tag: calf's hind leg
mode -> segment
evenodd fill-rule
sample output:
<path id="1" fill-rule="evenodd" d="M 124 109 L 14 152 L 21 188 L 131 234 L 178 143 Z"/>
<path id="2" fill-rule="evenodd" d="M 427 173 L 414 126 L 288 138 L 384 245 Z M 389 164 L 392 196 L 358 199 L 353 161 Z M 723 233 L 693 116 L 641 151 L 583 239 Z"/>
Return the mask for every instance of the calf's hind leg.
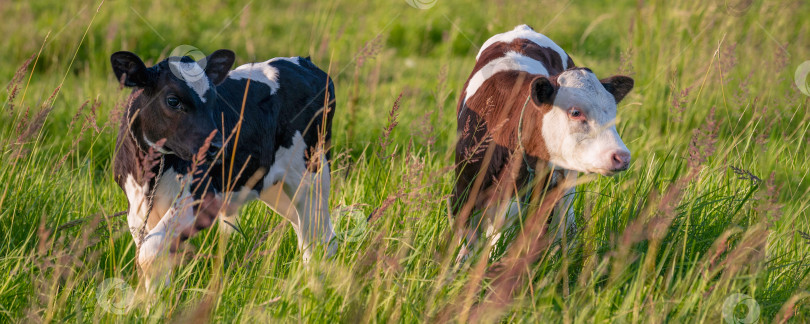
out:
<path id="1" fill-rule="evenodd" d="M 296 133 L 291 148 L 280 148 L 276 155 L 276 161 L 265 178 L 264 189 L 259 198 L 275 211 L 290 221 L 297 235 L 299 248 L 302 252 L 304 261 L 309 261 L 316 246 L 326 246 L 326 256 L 334 255 L 337 245 L 328 207 L 330 184 L 330 174 L 328 162 L 324 154 L 320 154 L 317 161 L 318 167 L 316 171 L 312 171 L 307 168 L 304 158 L 306 146 L 300 133 Z"/>

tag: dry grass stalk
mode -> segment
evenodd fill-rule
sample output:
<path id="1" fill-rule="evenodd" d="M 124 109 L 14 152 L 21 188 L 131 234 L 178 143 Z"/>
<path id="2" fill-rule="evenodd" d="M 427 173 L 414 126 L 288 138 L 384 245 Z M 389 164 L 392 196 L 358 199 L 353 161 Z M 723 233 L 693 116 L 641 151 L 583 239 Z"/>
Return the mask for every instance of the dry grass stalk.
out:
<path id="1" fill-rule="evenodd" d="M 366 61 L 369 61 L 375 58 L 383 48 L 382 38 L 382 34 L 380 34 L 370 41 L 364 43 L 363 47 L 359 49 L 357 54 L 355 56 L 356 63 L 353 78 L 353 87 L 347 103 L 348 121 L 346 130 L 347 132 L 347 139 L 350 143 L 354 137 L 354 128 L 356 124 L 357 112 L 357 108 L 360 98 L 360 85 L 363 84 L 359 81 L 360 73 L 360 69 L 365 65 Z"/>
<path id="2" fill-rule="evenodd" d="M 778 314 L 774 318 L 774 323 L 783 324 L 788 322 L 796 313 L 796 307 L 799 302 L 806 299 L 810 297 L 810 293 L 805 292 L 801 292 L 789 298 L 782 306 Z"/>
<path id="3" fill-rule="evenodd" d="M 6 104 L 9 112 L 9 117 L 13 116 L 15 106 L 14 101 L 19 92 L 22 81 L 27 71 L 28 67 L 32 61 L 36 56 L 36 54 L 32 54 L 16 71 L 12 79 L 6 89 L 8 93 L 8 97 L 5 104 Z"/>
<path id="4" fill-rule="evenodd" d="M 40 109 L 34 117 L 34 118 L 29 121 L 27 117 L 29 111 L 27 110 L 24 117 L 19 122 L 17 129 L 19 135 L 16 140 L 16 144 L 23 144 L 30 139 L 35 134 L 37 134 L 44 124 L 45 120 L 49 114 L 54 109 L 53 100 L 61 87 L 57 87 L 49 98 L 41 105 Z"/>
<path id="5" fill-rule="evenodd" d="M 398 124 L 397 117 L 398 119 L 398 112 L 400 108 L 400 101 L 402 97 L 403 93 L 400 93 L 393 105 L 389 113 L 387 120 L 387 126 L 383 130 L 383 132 L 378 139 L 378 141 L 380 148 L 377 154 L 378 158 L 383 161 L 393 157 L 394 153 L 389 155 L 385 155 L 387 151 L 388 147 L 392 142 L 391 134 L 394 129 Z"/>

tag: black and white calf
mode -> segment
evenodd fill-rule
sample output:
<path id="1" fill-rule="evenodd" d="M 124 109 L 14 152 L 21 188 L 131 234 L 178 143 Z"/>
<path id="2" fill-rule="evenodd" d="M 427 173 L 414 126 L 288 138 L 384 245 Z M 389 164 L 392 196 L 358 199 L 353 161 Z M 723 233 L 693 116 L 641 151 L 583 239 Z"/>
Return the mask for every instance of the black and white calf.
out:
<path id="1" fill-rule="evenodd" d="M 233 220 L 242 204 L 252 199 L 259 199 L 292 223 L 305 261 L 309 260 L 316 245 L 325 246 L 328 256 L 334 252 L 336 245 L 328 208 L 330 177 L 328 148 L 335 105 L 333 84 L 329 76 L 307 58 L 297 57 L 272 59 L 265 62 L 245 64 L 229 72 L 234 60 L 234 53 L 228 50 L 220 50 L 197 62 L 187 57 L 172 57 L 148 68 L 136 54 L 119 51 L 110 57 L 117 80 L 134 89 L 119 130 L 114 165 L 115 178 L 129 200 L 128 223 L 138 250 L 137 261 L 149 288 L 151 282 L 166 275 L 173 266 L 170 256 L 179 242 L 208 227 L 218 218 Z M 208 151 L 195 174 L 189 174 L 194 157 L 215 130 Z M 160 152 L 160 161 L 145 167 L 142 159 L 150 147 Z M 239 128 L 241 110 L 244 114 Z"/>
<path id="2" fill-rule="evenodd" d="M 529 184 L 556 186 L 561 179 L 572 180 L 581 172 L 608 175 L 628 169 L 630 153 L 617 132 L 615 125 L 617 105 L 633 87 L 633 80 L 623 75 L 599 80 L 590 69 L 575 67 L 572 59 L 553 41 L 523 24 L 511 31 L 496 35 L 486 41 L 477 56 L 475 66 L 464 87 L 457 109 L 460 138 L 456 148 L 457 180 L 452 201 L 455 214 L 465 213 L 468 218 L 467 246 L 475 243 L 483 230 L 493 242 L 499 238 L 500 229 L 524 208 Z M 572 189 L 556 206 L 551 221 L 554 229 L 566 228 L 558 225 L 563 221 L 571 227 L 574 223 L 574 215 L 570 205 L 576 192 Z M 549 174 L 539 174 L 534 178 L 534 169 L 550 170 Z M 459 256 L 462 260 L 469 251 L 465 246 Z M 557 238 L 563 231 L 556 230 Z"/>

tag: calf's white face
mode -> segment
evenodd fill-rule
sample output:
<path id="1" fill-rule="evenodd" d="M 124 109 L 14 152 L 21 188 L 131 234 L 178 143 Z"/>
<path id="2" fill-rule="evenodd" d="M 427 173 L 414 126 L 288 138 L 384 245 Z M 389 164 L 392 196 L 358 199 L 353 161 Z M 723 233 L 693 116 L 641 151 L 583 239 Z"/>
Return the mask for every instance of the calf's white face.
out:
<path id="1" fill-rule="evenodd" d="M 626 170 L 630 161 L 630 152 L 620 137 L 615 126 L 617 110 L 617 103 L 633 88 L 633 79 L 623 76 L 616 76 L 600 81 L 589 69 L 572 69 L 562 73 L 556 78 L 557 84 L 553 97 L 549 97 L 547 101 L 553 100 L 553 107 L 542 117 L 542 133 L 550 158 L 549 163 L 565 169 L 588 173 L 596 173 L 607 175 Z M 536 79 L 533 83 L 533 92 L 538 88 Z M 547 80 L 541 84 L 552 85 Z"/>

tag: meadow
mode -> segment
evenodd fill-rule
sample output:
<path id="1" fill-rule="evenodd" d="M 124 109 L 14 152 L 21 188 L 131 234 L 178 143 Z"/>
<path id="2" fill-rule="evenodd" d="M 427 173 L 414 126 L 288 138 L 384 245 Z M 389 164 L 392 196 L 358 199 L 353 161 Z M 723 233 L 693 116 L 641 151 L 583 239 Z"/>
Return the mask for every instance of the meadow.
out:
<path id="1" fill-rule="evenodd" d="M 809 3 L 802 1 L 736 0 L 688 1 L 472 1 L 468 0 L 398 1 L 75 1 L 1 1 L 0 103 L 0 322 L 201 322 L 471 322 L 657 323 L 664 322 L 810 322 L 810 179 L 810 94 L 801 63 L 810 59 Z M 333 126 L 331 210 L 340 242 L 336 257 L 303 264 L 291 226 L 259 202 L 244 208 L 237 232 L 226 239 L 215 227 L 190 240 L 185 263 L 174 271 L 172 285 L 151 297 L 143 291 L 134 262 L 135 248 L 126 224 L 127 199 L 111 177 L 118 125 L 130 90 L 118 87 L 108 57 L 119 49 L 135 52 L 152 65 L 185 43 L 208 53 L 223 47 L 237 52 L 237 65 L 282 56 L 308 56 L 334 78 L 338 103 Z M 490 256 L 457 266 L 453 261 L 458 247 L 447 204 L 454 182 L 455 107 L 480 45 L 489 37 L 525 23 L 554 40 L 580 65 L 591 68 L 600 78 L 622 73 L 634 77 L 637 86 L 619 106 L 618 131 L 632 152 L 631 169 L 613 177 L 584 176 L 575 205 L 578 244 L 549 246 L 520 271 L 520 280 L 508 289 L 491 275 L 510 246 L 501 241 Z"/>

